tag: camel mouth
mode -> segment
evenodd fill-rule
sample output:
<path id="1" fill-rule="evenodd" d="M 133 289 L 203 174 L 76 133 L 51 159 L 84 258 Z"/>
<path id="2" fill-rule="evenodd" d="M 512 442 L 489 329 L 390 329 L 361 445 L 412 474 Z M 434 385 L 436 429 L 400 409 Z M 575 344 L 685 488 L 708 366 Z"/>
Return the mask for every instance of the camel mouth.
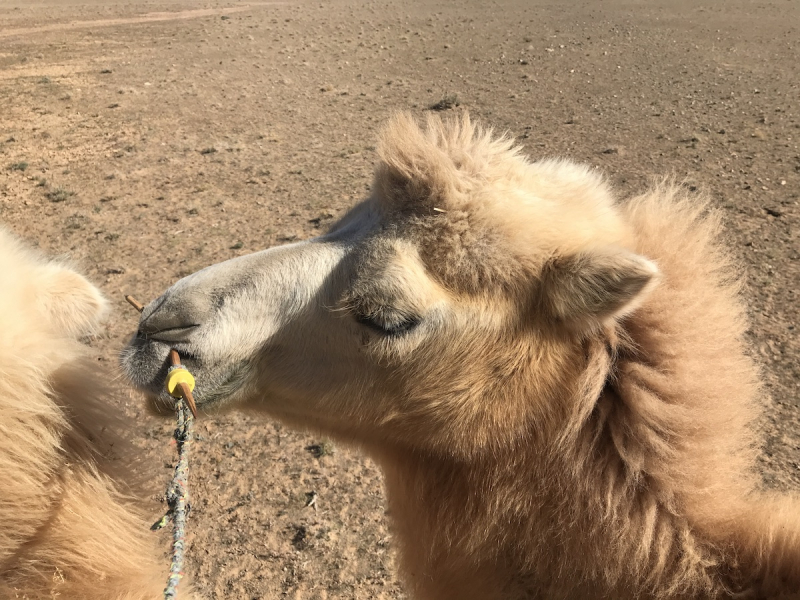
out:
<path id="1" fill-rule="evenodd" d="M 207 386 L 203 389 L 195 388 L 193 394 L 197 407 L 205 412 L 214 412 L 224 404 L 241 389 L 245 382 L 246 365 L 237 365 L 226 374 L 219 383 L 212 388 Z M 146 393 L 148 406 L 153 413 L 160 416 L 172 416 L 178 405 L 179 400 L 171 396 L 163 387 L 156 392 L 148 388 L 141 389 Z"/>
<path id="2" fill-rule="evenodd" d="M 207 409 L 227 401 L 243 387 L 249 370 L 246 360 L 232 364 L 218 365 L 211 363 L 184 343 L 170 343 L 137 332 L 121 353 L 120 362 L 127 377 L 132 384 L 146 395 L 149 407 L 157 414 L 168 414 L 175 410 L 177 400 L 166 391 L 165 383 L 169 365 L 168 353 L 173 348 L 179 352 L 181 363 L 193 376 L 195 381 L 193 396 L 197 407 Z"/>

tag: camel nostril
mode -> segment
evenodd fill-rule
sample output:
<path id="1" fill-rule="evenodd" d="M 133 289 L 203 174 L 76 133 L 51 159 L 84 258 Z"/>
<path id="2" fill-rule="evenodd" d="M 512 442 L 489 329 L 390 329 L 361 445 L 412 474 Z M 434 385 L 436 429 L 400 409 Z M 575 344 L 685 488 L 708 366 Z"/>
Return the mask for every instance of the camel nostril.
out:
<path id="1" fill-rule="evenodd" d="M 139 335 L 147 339 L 171 343 L 183 342 L 188 341 L 189 338 L 200 325 L 198 324 L 192 324 L 162 329 L 155 329 L 151 327 L 147 327 L 143 323 L 138 330 Z"/>
<path id="2" fill-rule="evenodd" d="M 204 294 L 196 292 L 185 283 L 178 283 L 163 295 L 146 306 L 141 315 L 138 330 L 138 334 L 141 338 L 168 343 L 187 342 L 208 319 L 210 304 Z"/>

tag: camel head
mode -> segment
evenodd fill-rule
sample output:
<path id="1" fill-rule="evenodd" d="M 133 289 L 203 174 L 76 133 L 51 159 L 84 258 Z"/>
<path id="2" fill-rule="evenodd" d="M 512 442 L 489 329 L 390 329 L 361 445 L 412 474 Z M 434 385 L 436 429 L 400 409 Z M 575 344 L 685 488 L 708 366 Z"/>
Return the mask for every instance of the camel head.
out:
<path id="1" fill-rule="evenodd" d="M 553 419 L 553 406 L 565 404 L 582 364 L 584 343 L 636 308 L 657 280 L 655 264 L 629 250 L 631 235 L 601 177 L 590 169 L 562 161 L 530 162 L 506 139 L 474 125 L 466 115 L 448 122 L 431 116 L 423 127 L 404 114 L 393 119 L 381 134 L 378 163 L 371 195 L 345 215 L 327 234 L 311 240 L 270 249 L 210 266 L 179 281 L 144 309 L 137 332 L 122 355 L 128 376 L 159 404 L 171 402 L 162 390 L 169 348 L 175 347 L 198 381 L 194 396 L 200 409 L 235 403 L 259 409 L 290 422 L 363 442 L 420 444 L 453 452 L 466 452 L 521 440 Z"/>

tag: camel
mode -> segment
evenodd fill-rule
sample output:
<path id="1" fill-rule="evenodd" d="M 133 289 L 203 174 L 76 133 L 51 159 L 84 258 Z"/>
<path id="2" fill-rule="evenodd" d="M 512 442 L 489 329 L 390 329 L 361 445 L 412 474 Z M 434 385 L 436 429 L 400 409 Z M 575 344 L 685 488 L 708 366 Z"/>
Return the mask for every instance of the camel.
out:
<path id="1" fill-rule="evenodd" d="M 737 273 L 720 241 L 720 218 L 703 199 L 666 180 L 628 201 L 619 201 L 598 171 L 563 160 L 531 161 L 509 140 L 463 116 L 446 121 L 431 115 L 423 125 L 401 113 L 381 132 L 372 193 L 321 237 L 228 260 L 183 278 L 147 306 L 122 359 L 127 374 L 157 408 L 172 403 L 161 389 L 169 347 L 176 347 L 197 378 L 196 401 L 201 410 L 238 405 L 358 445 L 382 467 L 401 575 L 412 598 L 424 600 L 619 599 L 678 599 L 790 597 L 800 591 L 800 498 L 764 491 L 754 471 L 754 422 L 760 410 L 759 372 L 744 348 L 745 319 Z"/>
<path id="2" fill-rule="evenodd" d="M 0 519 L 0 599 L 65 600 L 113 599 L 118 600 L 153 600 L 163 596 L 168 564 L 160 555 L 142 511 L 128 495 L 131 476 L 119 456 L 126 453 L 124 440 L 110 433 L 117 424 L 108 401 L 111 396 L 104 381 L 115 369 L 101 366 L 78 340 L 96 331 L 107 309 L 107 302 L 94 286 L 63 262 L 50 261 L 27 248 L 6 230 L 0 228 L 0 305 L 3 309 L 0 337 Z"/>

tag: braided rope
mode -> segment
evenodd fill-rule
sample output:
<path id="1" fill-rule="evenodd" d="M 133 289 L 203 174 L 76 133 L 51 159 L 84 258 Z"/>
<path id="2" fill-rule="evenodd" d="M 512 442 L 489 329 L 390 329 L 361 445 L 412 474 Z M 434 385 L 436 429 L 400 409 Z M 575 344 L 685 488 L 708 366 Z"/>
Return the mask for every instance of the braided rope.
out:
<path id="1" fill-rule="evenodd" d="M 176 598 L 178 585 L 183 575 L 183 564 L 186 547 L 185 536 L 185 526 L 190 507 L 188 488 L 188 453 L 192 435 L 192 427 L 194 419 L 186 402 L 180 401 L 177 408 L 177 426 L 174 433 L 178 454 L 178 460 L 173 477 L 168 485 L 166 493 L 166 500 L 169 508 L 166 514 L 152 526 L 153 531 L 165 526 L 171 518 L 173 525 L 172 557 L 167 585 L 164 591 L 164 600 L 170 600 Z"/>
<path id="2" fill-rule="evenodd" d="M 194 379 L 181 363 L 179 353 L 174 349 L 170 349 L 168 361 L 172 363 L 168 370 L 165 384 L 168 392 L 174 397 L 179 399 L 176 410 L 177 425 L 173 435 L 177 445 L 178 460 L 173 477 L 167 487 L 166 500 L 169 507 L 165 515 L 150 528 L 154 530 L 162 529 L 172 518 L 173 530 L 172 557 L 167 585 L 164 591 L 165 600 L 176 599 L 179 582 L 183 576 L 183 564 L 186 547 L 185 538 L 185 527 L 190 507 L 188 485 L 188 452 L 192 437 L 192 424 L 197 415 L 196 407 L 192 394 Z M 145 307 L 128 294 L 124 298 L 141 314 Z"/>

